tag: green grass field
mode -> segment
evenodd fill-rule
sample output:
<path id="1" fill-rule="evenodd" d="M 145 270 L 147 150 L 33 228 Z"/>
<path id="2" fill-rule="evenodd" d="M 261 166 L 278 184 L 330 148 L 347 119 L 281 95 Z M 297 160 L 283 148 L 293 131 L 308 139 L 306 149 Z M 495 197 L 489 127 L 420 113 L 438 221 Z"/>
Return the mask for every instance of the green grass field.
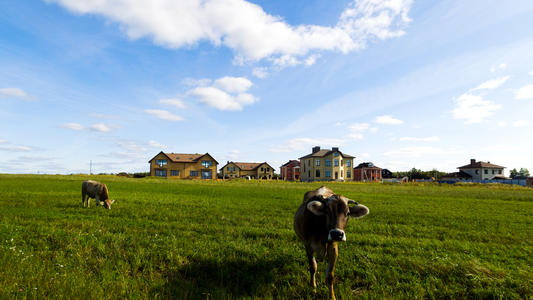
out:
<path id="1" fill-rule="evenodd" d="M 243 181 L 218 182 L 181 181 L 158 179 L 133 179 L 108 176 L 91 177 L 108 185 L 111 198 L 117 200 L 110 211 L 92 206 L 88 209 L 81 206 L 81 183 L 87 176 L 0 175 L 0 298 L 149 298 L 202 299 L 268 298 L 294 299 L 314 298 L 308 284 L 308 273 L 303 246 L 296 240 L 291 222 L 305 191 L 319 187 L 320 183 L 298 183 Z M 350 221 L 347 230 L 347 242 L 340 245 L 335 289 L 338 298 L 436 298 L 533 299 L 533 190 L 528 188 L 490 185 L 457 186 L 439 185 L 392 185 L 345 183 L 327 183 L 328 187 L 369 207 L 371 212 L 363 219 Z M 322 261 L 319 265 L 317 299 L 327 298 L 324 275 L 325 265 Z"/>

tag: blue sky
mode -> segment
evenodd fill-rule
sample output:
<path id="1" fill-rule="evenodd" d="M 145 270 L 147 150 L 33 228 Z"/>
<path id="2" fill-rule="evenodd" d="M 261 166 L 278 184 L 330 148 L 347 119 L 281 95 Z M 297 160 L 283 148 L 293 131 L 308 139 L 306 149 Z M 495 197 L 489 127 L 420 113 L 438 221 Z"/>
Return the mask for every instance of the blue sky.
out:
<path id="1" fill-rule="evenodd" d="M 148 171 L 148 160 L 160 151 L 184 153 L 210 153 L 223 165 L 228 160 L 257 162 L 266 161 L 276 168 L 287 161 L 307 155 L 316 144 L 324 148 L 338 146 L 343 152 L 356 156 L 356 163 L 369 161 L 394 171 L 416 168 L 453 171 L 473 158 L 505 166 L 509 169 L 525 167 L 533 171 L 533 54 L 533 1 L 413 1 L 407 0 L 269 1 L 219 0 L 192 1 L 78 0 L 18 1 L 0 1 L 0 173 L 87 173 L 92 160 L 94 172 Z"/>

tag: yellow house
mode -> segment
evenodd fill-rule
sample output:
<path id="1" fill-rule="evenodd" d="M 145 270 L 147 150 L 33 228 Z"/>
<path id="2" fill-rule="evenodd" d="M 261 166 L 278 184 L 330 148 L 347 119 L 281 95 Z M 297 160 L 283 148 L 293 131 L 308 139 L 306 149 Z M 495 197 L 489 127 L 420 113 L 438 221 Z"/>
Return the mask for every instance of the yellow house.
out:
<path id="1" fill-rule="evenodd" d="M 331 150 L 327 149 L 322 149 L 318 146 L 312 148 L 312 153 L 300 158 L 300 175 L 301 181 L 349 181 L 353 180 L 352 167 L 353 169 L 353 160 L 355 157 L 341 152 L 338 147 L 333 147 Z"/>
<path id="2" fill-rule="evenodd" d="M 190 154 L 168 153 L 161 152 L 149 161 L 150 165 L 150 175 L 153 176 L 186 179 L 216 179 L 218 162 L 208 153 L 202 154 Z"/>
<path id="3" fill-rule="evenodd" d="M 228 161 L 226 165 L 221 168 L 222 177 L 226 179 L 231 178 L 243 178 L 248 177 L 252 179 L 272 179 L 274 173 L 274 169 L 266 162 L 260 163 L 234 162 L 230 162 Z"/>

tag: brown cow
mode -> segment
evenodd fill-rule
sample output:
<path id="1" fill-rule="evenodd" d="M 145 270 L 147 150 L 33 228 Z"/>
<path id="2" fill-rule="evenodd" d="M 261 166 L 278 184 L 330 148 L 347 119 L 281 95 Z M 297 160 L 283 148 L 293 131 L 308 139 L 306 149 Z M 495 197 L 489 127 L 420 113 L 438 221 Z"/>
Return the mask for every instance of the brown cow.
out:
<path id="1" fill-rule="evenodd" d="M 89 207 L 90 203 L 90 198 L 95 198 L 96 202 L 96 206 L 98 206 L 101 200 L 103 202 L 103 206 L 107 209 L 111 209 L 111 205 L 116 201 L 114 200 L 110 200 L 108 194 L 108 190 L 106 185 L 96 181 L 91 180 L 87 180 L 82 183 L 82 205 Z M 87 203 L 87 205 L 84 204 Z M 87 195 L 87 200 L 86 198 Z"/>
<path id="2" fill-rule="evenodd" d="M 335 299 L 333 286 L 335 265 L 338 255 L 338 242 L 346 241 L 346 236 L 344 231 L 348 223 L 349 217 L 359 218 L 368 214 L 369 210 L 366 206 L 358 204 L 355 201 L 334 193 L 328 187 L 323 186 L 318 189 L 305 193 L 303 202 L 296 212 L 294 220 L 294 229 L 299 239 L 304 243 L 309 265 L 311 286 L 316 290 L 316 283 L 315 276 L 317 269 L 317 265 L 315 257 L 321 261 L 326 255 L 328 260 L 328 265 L 326 273 L 326 282 L 328 286 L 330 299 Z"/>

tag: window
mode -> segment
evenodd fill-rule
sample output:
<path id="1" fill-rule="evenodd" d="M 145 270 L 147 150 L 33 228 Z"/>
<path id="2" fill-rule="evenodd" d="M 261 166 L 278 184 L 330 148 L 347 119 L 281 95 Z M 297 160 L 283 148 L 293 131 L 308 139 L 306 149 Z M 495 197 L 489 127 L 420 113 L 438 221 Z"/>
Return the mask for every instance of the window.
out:
<path id="1" fill-rule="evenodd" d="M 346 160 L 346 165 L 347 167 L 351 167 L 351 162 L 349 159 L 347 162 Z M 349 177 L 348 174 L 347 177 Z"/>
<path id="2" fill-rule="evenodd" d="M 326 170 L 325 173 L 325 177 L 327 178 L 331 178 L 331 171 Z"/>
<path id="3" fill-rule="evenodd" d="M 270 168 L 267 167 L 266 170 L 268 173 L 270 170 Z"/>
<path id="4" fill-rule="evenodd" d="M 475 170 L 475 174 L 479 174 L 479 170 Z"/>
<path id="5" fill-rule="evenodd" d="M 316 170 L 316 174 L 315 175 L 316 177 L 320 177 L 320 170 Z"/>
<path id="6" fill-rule="evenodd" d="M 331 162 L 333 161 L 329 160 L 325 160 L 325 166 L 327 167 L 331 167 Z"/>
<path id="7" fill-rule="evenodd" d="M 193 177 L 197 177 L 198 175 L 198 171 L 190 171 L 190 176 Z"/>
<path id="8" fill-rule="evenodd" d="M 171 170 L 170 172 L 172 173 L 169 175 L 174 176 L 179 176 L 179 170 Z"/>
<path id="9" fill-rule="evenodd" d="M 167 177 L 167 170 L 163 169 L 156 169 L 155 172 L 155 176 L 162 177 Z"/>
<path id="10" fill-rule="evenodd" d="M 340 160 L 336 159 L 334 161 L 334 166 L 337 167 L 339 166 L 339 161 Z"/>
<path id="11" fill-rule="evenodd" d="M 492 170 L 492 174 L 495 174 L 495 170 Z"/>
<path id="12" fill-rule="evenodd" d="M 349 169 L 346 174 L 347 179 L 348 178 L 351 178 L 351 172 Z"/>
<path id="13" fill-rule="evenodd" d="M 488 170 L 486 168 L 484 171 L 484 174 L 488 174 Z"/>
<path id="14" fill-rule="evenodd" d="M 156 162 L 156 164 L 160 166 L 160 167 L 164 167 L 163 166 L 167 165 L 167 160 L 165 159 L 157 159 Z"/>
<path id="15" fill-rule="evenodd" d="M 498 174 L 502 174 L 502 170 L 498 170 Z"/>
<path id="16" fill-rule="evenodd" d="M 316 166 L 320 166 L 320 159 L 317 159 L 316 162 Z"/>
<path id="17" fill-rule="evenodd" d="M 208 168 L 212 166 L 212 161 L 202 161 L 201 163 L 204 168 Z"/>
<path id="18" fill-rule="evenodd" d="M 264 170 L 264 168 L 262 166 L 260 170 L 261 170 L 262 173 Z"/>
<path id="19" fill-rule="evenodd" d="M 341 158 L 340 163 L 340 165 L 343 166 L 343 160 Z"/>
<path id="20" fill-rule="evenodd" d="M 335 157 L 339 156 L 339 154 L 340 153 L 336 152 L 334 154 Z"/>
<path id="21" fill-rule="evenodd" d="M 310 166 L 310 164 L 311 160 L 306 161 L 308 162 L 308 166 Z"/>
<path id="22" fill-rule="evenodd" d="M 202 171 L 201 174 L 201 178 L 204 179 L 212 179 L 212 172 L 210 171 Z"/>

